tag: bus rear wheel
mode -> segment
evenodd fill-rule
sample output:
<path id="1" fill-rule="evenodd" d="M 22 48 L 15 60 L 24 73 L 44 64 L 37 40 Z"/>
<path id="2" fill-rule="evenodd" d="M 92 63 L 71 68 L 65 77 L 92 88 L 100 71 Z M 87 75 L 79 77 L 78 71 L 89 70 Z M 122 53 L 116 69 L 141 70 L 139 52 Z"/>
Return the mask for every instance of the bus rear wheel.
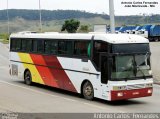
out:
<path id="1" fill-rule="evenodd" d="M 24 75 L 24 80 L 25 84 L 30 85 L 32 84 L 32 77 L 30 71 L 26 71 Z"/>
<path id="2" fill-rule="evenodd" d="M 92 84 L 88 81 L 84 83 L 82 91 L 83 91 L 83 95 L 85 99 L 89 100 L 93 100 L 94 96 L 94 92 Z"/>

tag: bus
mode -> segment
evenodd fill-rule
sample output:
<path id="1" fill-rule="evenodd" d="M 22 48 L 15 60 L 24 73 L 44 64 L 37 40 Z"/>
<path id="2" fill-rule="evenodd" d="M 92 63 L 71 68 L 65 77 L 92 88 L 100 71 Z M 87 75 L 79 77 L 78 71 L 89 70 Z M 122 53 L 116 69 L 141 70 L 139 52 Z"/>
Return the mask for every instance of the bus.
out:
<path id="1" fill-rule="evenodd" d="M 149 41 L 145 38 L 136 35 L 130 34 L 117 34 L 95 33 L 82 34 L 80 33 L 71 34 L 63 33 L 28 33 L 23 32 L 11 34 L 10 39 L 10 75 L 19 79 L 24 79 L 25 84 L 31 85 L 33 82 L 77 93 L 81 94 L 86 99 L 91 100 L 94 98 L 99 98 L 105 100 L 112 101 L 151 96 L 153 91 L 153 80 L 150 61 L 151 51 L 150 53 Z"/>

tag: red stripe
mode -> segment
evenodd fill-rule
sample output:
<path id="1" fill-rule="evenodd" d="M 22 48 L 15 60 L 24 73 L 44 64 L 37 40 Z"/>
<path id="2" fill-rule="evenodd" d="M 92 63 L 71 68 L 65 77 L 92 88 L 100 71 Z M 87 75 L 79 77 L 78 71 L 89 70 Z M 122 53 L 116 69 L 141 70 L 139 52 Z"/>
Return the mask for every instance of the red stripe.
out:
<path id="1" fill-rule="evenodd" d="M 58 60 L 56 56 L 45 56 L 32 54 L 30 55 L 34 63 L 37 64 L 47 66 L 52 66 L 57 68 L 59 69 L 45 67 L 41 66 L 36 66 L 36 67 L 40 74 L 45 84 L 51 86 L 56 87 L 67 90 L 74 92 L 77 92 L 74 86 L 64 70 L 58 70 L 63 68 L 62 67 Z"/>
<path id="2" fill-rule="evenodd" d="M 50 86 L 59 87 L 59 86 L 56 81 L 55 78 L 50 71 L 48 67 L 37 66 L 36 67 L 41 77 L 45 84 L 46 85 Z M 45 61 L 41 55 L 30 55 L 32 59 L 35 64 L 45 65 L 46 66 L 46 65 Z"/>
<path id="3" fill-rule="evenodd" d="M 74 86 L 64 70 L 50 69 L 52 73 L 53 76 L 54 74 L 54 77 L 59 81 L 57 82 L 61 82 L 61 85 L 63 89 L 68 90 L 73 92 L 77 92 Z M 49 66 L 53 66 L 57 68 L 63 69 L 61 65 L 56 56 L 43 56 L 43 58 L 44 58 L 47 65 Z"/>

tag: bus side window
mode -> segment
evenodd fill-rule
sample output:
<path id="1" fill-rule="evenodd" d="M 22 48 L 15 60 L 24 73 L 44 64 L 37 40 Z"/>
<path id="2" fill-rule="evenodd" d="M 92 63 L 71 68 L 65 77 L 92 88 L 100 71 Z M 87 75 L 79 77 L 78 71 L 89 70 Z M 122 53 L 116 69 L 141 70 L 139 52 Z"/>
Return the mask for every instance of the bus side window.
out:
<path id="1" fill-rule="evenodd" d="M 11 39 L 11 49 L 12 51 L 16 51 L 21 50 L 21 40 L 19 39 Z"/>
<path id="2" fill-rule="evenodd" d="M 100 66 L 100 61 L 101 63 L 100 58 L 100 54 L 102 53 L 106 53 L 107 55 L 108 49 L 108 43 L 101 41 L 95 41 L 94 44 L 93 57 L 93 61 L 96 65 L 99 70 Z"/>
<path id="3" fill-rule="evenodd" d="M 15 39 L 11 39 L 11 49 L 13 52 L 16 48 L 16 43 Z"/>
<path id="4" fill-rule="evenodd" d="M 90 56 L 90 52 L 89 54 L 90 50 L 89 46 L 90 48 L 89 43 L 91 42 L 87 41 L 75 41 L 74 48 L 74 55 L 85 56 Z"/>
<path id="5" fill-rule="evenodd" d="M 37 44 L 37 52 L 39 53 L 43 53 L 44 51 L 44 44 L 43 40 L 36 40 L 38 41 Z"/>
<path id="6" fill-rule="evenodd" d="M 32 48 L 32 52 L 37 52 L 37 41 L 35 40 L 33 40 Z"/>
<path id="7" fill-rule="evenodd" d="M 46 40 L 45 42 L 45 46 L 44 50 L 45 48 L 45 53 L 48 54 L 57 54 L 57 49 L 58 45 L 57 41 Z"/>
<path id="8" fill-rule="evenodd" d="M 21 39 L 17 39 L 16 42 L 17 40 L 16 45 L 16 49 L 17 51 L 21 50 Z"/>
<path id="9" fill-rule="evenodd" d="M 32 46 L 32 40 L 28 39 L 22 39 L 22 51 L 27 52 L 31 52 Z"/>
<path id="10" fill-rule="evenodd" d="M 26 42 L 27 44 L 26 39 L 22 39 L 22 51 L 26 51 L 26 46 L 27 48 L 26 44 Z"/>
<path id="11" fill-rule="evenodd" d="M 72 55 L 72 50 L 73 52 L 72 47 L 72 41 L 59 41 L 58 46 L 58 53 L 61 54 Z"/>
<path id="12" fill-rule="evenodd" d="M 26 50 L 27 52 L 31 52 L 32 50 L 32 40 L 30 39 L 28 39 L 26 45 Z"/>

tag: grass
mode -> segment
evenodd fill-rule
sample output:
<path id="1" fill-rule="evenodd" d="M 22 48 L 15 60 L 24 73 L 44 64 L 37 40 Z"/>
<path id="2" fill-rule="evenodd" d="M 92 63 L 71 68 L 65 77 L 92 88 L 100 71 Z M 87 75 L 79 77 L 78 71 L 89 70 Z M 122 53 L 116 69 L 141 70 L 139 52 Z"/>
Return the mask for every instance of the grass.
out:
<path id="1" fill-rule="evenodd" d="M 9 40 L 9 35 L 6 33 L 2 33 L 4 34 L 0 34 L 0 42 L 5 43 L 3 44 L 8 44 L 9 42 L 8 38 Z"/>
<path id="2" fill-rule="evenodd" d="M 9 42 L 9 40 L 4 39 L 0 39 L 0 42 L 4 44 L 8 44 Z"/>
<path id="3" fill-rule="evenodd" d="M 12 33 L 24 31 L 39 31 L 39 20 L 26 20 L 22 18 L 16 18 L 11 20 L 10 21 L 9 23 L 10 27 L 10 32 Z M 54 20 L 50 21 L 42 21 L 43 32 L 61 32 L 61 28 L 63 23 L 64 23 L 65 20 Z M 88 25 L 89 27 L 90 32 L 94 31 L 93 30 L 94 25 L 97 24 L 108 24 L 108 25 L 110 24 L 109 20 L 101 18 L 102 17 L 96 17 L 92 18 L 81 18 L 77 19 L 81 22 L 81 25 Z M 0 33 L 4 33 L 8 31 L 7 28 L 7 21 L 0 21 Z M 117 21 L 116 22 L 115 26 L 121 26 L 121 25 L 126 23 L 126 21 L 124 18 L 123 20 Z M 2 38 L 1 37 L 0 35 L 0 38 L 1 39 L 4 39 Z"/>
<path id="4" fill-rule="evenodd" d="M 12 32 L 29 31 L 38 31 L 39 29 L 39 21 L 37 20 L 26 20 L 21 18 L 17 18 L 10 21 L 10 30 L 11 34 Z M 61 30 L 62 24 L 63 24 L 65 20 L 54 20 L 50 21 L 42 21 L 42 25 L 43 29 L 44 32 L 48 31 L 53 32 L 60 32 Z M 81 23 L 81 25 L 88 25 L 90 30 L 92 31 L 93 29 L 94 24 L 108 24 L 109 22 L 109 21 L 104 19 L 100 17 L 95 17 L 97 18 L 91 18 L 85 19 L 87 18 L 82 18 L 78 19 Z M 5 21 L 0 21 L 0 33 L 8 32 L 7 31 L 7 22 Z"/>

